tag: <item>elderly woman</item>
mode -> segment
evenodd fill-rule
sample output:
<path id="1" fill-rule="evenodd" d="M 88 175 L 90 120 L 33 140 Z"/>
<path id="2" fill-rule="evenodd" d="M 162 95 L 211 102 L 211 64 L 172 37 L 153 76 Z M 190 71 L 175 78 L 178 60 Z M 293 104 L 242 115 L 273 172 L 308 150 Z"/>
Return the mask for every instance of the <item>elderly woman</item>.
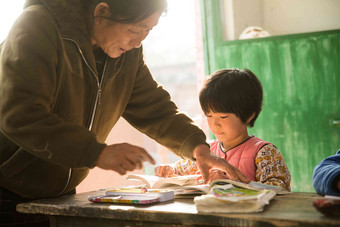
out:
<path id="1" fill-rule="evenodd" d="M 75 187 L 86 177 L 90 168 L 96 166 L 122 174 L 142 167 L 144 161 L 155 162 L 143 148 L 126 143 L 110 145 L 103 143 L 112 128 L 121 116 L 136 128 L 168 148 L 182 158 L 195 160 L 206 182 L 209 180 L 209 171 L 214 168 L 223 170 L 234 180 L 249 181 L 240 172 L 225 161 L 210 152 L 204 133 L 186 116 L 180 113 L 168 94 L 152 77 L 143 59 L 141 42 L 145 39 L 151 29 L 157 25 L 159 18 L 167 9 L 166 0 L 27 0 L 24 10 L 13 26 L 6 40 L 1 46 L 0 59 L 0 207 L 1 215 L 10 214 L 7 218 L 7 223 L 18 223 L 15 212 L 15 204 L 33 199 L 54 197 L 74 192 Z M 33 220 L 39 222 L 38 217 Z"/>

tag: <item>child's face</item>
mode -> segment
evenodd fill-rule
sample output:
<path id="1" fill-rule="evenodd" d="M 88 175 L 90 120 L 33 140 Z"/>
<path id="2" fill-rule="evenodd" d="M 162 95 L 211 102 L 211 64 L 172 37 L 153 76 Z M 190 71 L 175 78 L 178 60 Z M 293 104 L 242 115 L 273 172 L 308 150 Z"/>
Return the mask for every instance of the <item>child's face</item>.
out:
<path id="1" fill-rule="evenodd" d="M 241 143 L 249 137 L 247 130 L 247 124 L 242 122 L 241 119 L 232 113 L 215 113 L 210 111 L 206 114 L 208 125 L 211 131 L 216 137 L 217 139 L 223 143 L 225 149 L 231 148 Z"/>

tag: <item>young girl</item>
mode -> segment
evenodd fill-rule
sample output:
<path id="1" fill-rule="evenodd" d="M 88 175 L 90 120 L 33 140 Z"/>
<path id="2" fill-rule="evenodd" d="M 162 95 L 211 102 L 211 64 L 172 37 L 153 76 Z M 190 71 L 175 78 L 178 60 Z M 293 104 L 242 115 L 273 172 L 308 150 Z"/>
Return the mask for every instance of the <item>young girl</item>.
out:
<path id="1" fill-rule="evenodd" d="M 291 177 L 282 155 L 278 149 L 272 144 L 252 135 L 248 134 L 247 127 L 253 127 L 256 120 L 262 109 L 262 103 L 263 95 L 262 86 L 259 80 L 250 70 L 225 69 L 216 72 L 207 80 L 199 95 L 200 103 L 202 109 L 207 119 L 209 128 L 217 139 L 209 143 L 211 151 L 219 156 L 224 158 L 231 164 L 236 167 L 246 176 L 251 180 L 271 185 L 280 186 L 290 191 L 290 183 Z M 155 171 L 155 175 L 164 177 L 197 174 L 198 169 L 194 161 L 188 160 L 180 160 L 173 164 L 156 166 Z M 221 178 L 226 178 L 225 174 L 219 170 L 213 170 L 211 173 L 211 180 Z"/>

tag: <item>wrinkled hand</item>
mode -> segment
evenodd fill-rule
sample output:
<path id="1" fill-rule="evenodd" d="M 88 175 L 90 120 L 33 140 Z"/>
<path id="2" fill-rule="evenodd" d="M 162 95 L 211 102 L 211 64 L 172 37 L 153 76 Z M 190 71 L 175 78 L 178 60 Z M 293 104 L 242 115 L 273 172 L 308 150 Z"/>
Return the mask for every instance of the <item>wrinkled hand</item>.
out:
<path id="1" fill-rule="evenodd" d="M 174 171 L 171 165 L 163 164 L 162 165 L 156 166 L 154 169 L 155 176 L 166 177 L 170 177 L 177 176 Z"/>
<path id="2" fill-rule="evenodd" d="M 213 169 L 209 171 L 210 177 L 210 181 L 211 181 L 219 179 L 229 179 L 225 174 L 223 171 L 217 169 Z"/>
<path id="3" fill-rule="evenodd" d="M 222 172 L 226 173 L 226 177 L 232 180 L 239 181 L 247 183 L 251 182 L 250 181 L 246 176 L 235 167 L 231 165 L 225 160 L 222 158 L 211 152 L 208 146 L 202 144 L 195 148 L 193 155 L 196 159 L 196 163 L 202 175 L 205 184 L 211 181 L 210 170 L 215 169 L 221 170 Z"/>
<path id="4" fill-rule="evenodd" d="M 97 166 L 103 169 L 115 171 L 122 175 L 126 174 L 127 171 L 132 171 L 136 169 L 141 169 L 143 166 L 143 162 L 147 161 L 151 163 L 151 164 L 155 164 L 154 159 L 148 154 L 146 150 L 140 147 L 136 146 L 126 143 L 119 144 L 115 144 L 111 145 L 105 147 L 102 152 L 99 156 L 95 164 Z"/>

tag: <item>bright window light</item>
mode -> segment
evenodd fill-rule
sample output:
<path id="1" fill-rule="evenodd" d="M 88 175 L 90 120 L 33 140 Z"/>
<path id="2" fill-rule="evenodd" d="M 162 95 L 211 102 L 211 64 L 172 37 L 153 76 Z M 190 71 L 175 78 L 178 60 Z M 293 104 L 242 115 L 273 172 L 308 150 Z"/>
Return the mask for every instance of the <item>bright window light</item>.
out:
<path id="1" fill-rule="evenodd" d="M 3 1 L 1 2 L 0 13 L 0 42 L 1 42 L 6 38 L 8 33 L 14 22 L 23 10 L 23 7 L 25 0 L 17 0 L 13 1 Z"/>

